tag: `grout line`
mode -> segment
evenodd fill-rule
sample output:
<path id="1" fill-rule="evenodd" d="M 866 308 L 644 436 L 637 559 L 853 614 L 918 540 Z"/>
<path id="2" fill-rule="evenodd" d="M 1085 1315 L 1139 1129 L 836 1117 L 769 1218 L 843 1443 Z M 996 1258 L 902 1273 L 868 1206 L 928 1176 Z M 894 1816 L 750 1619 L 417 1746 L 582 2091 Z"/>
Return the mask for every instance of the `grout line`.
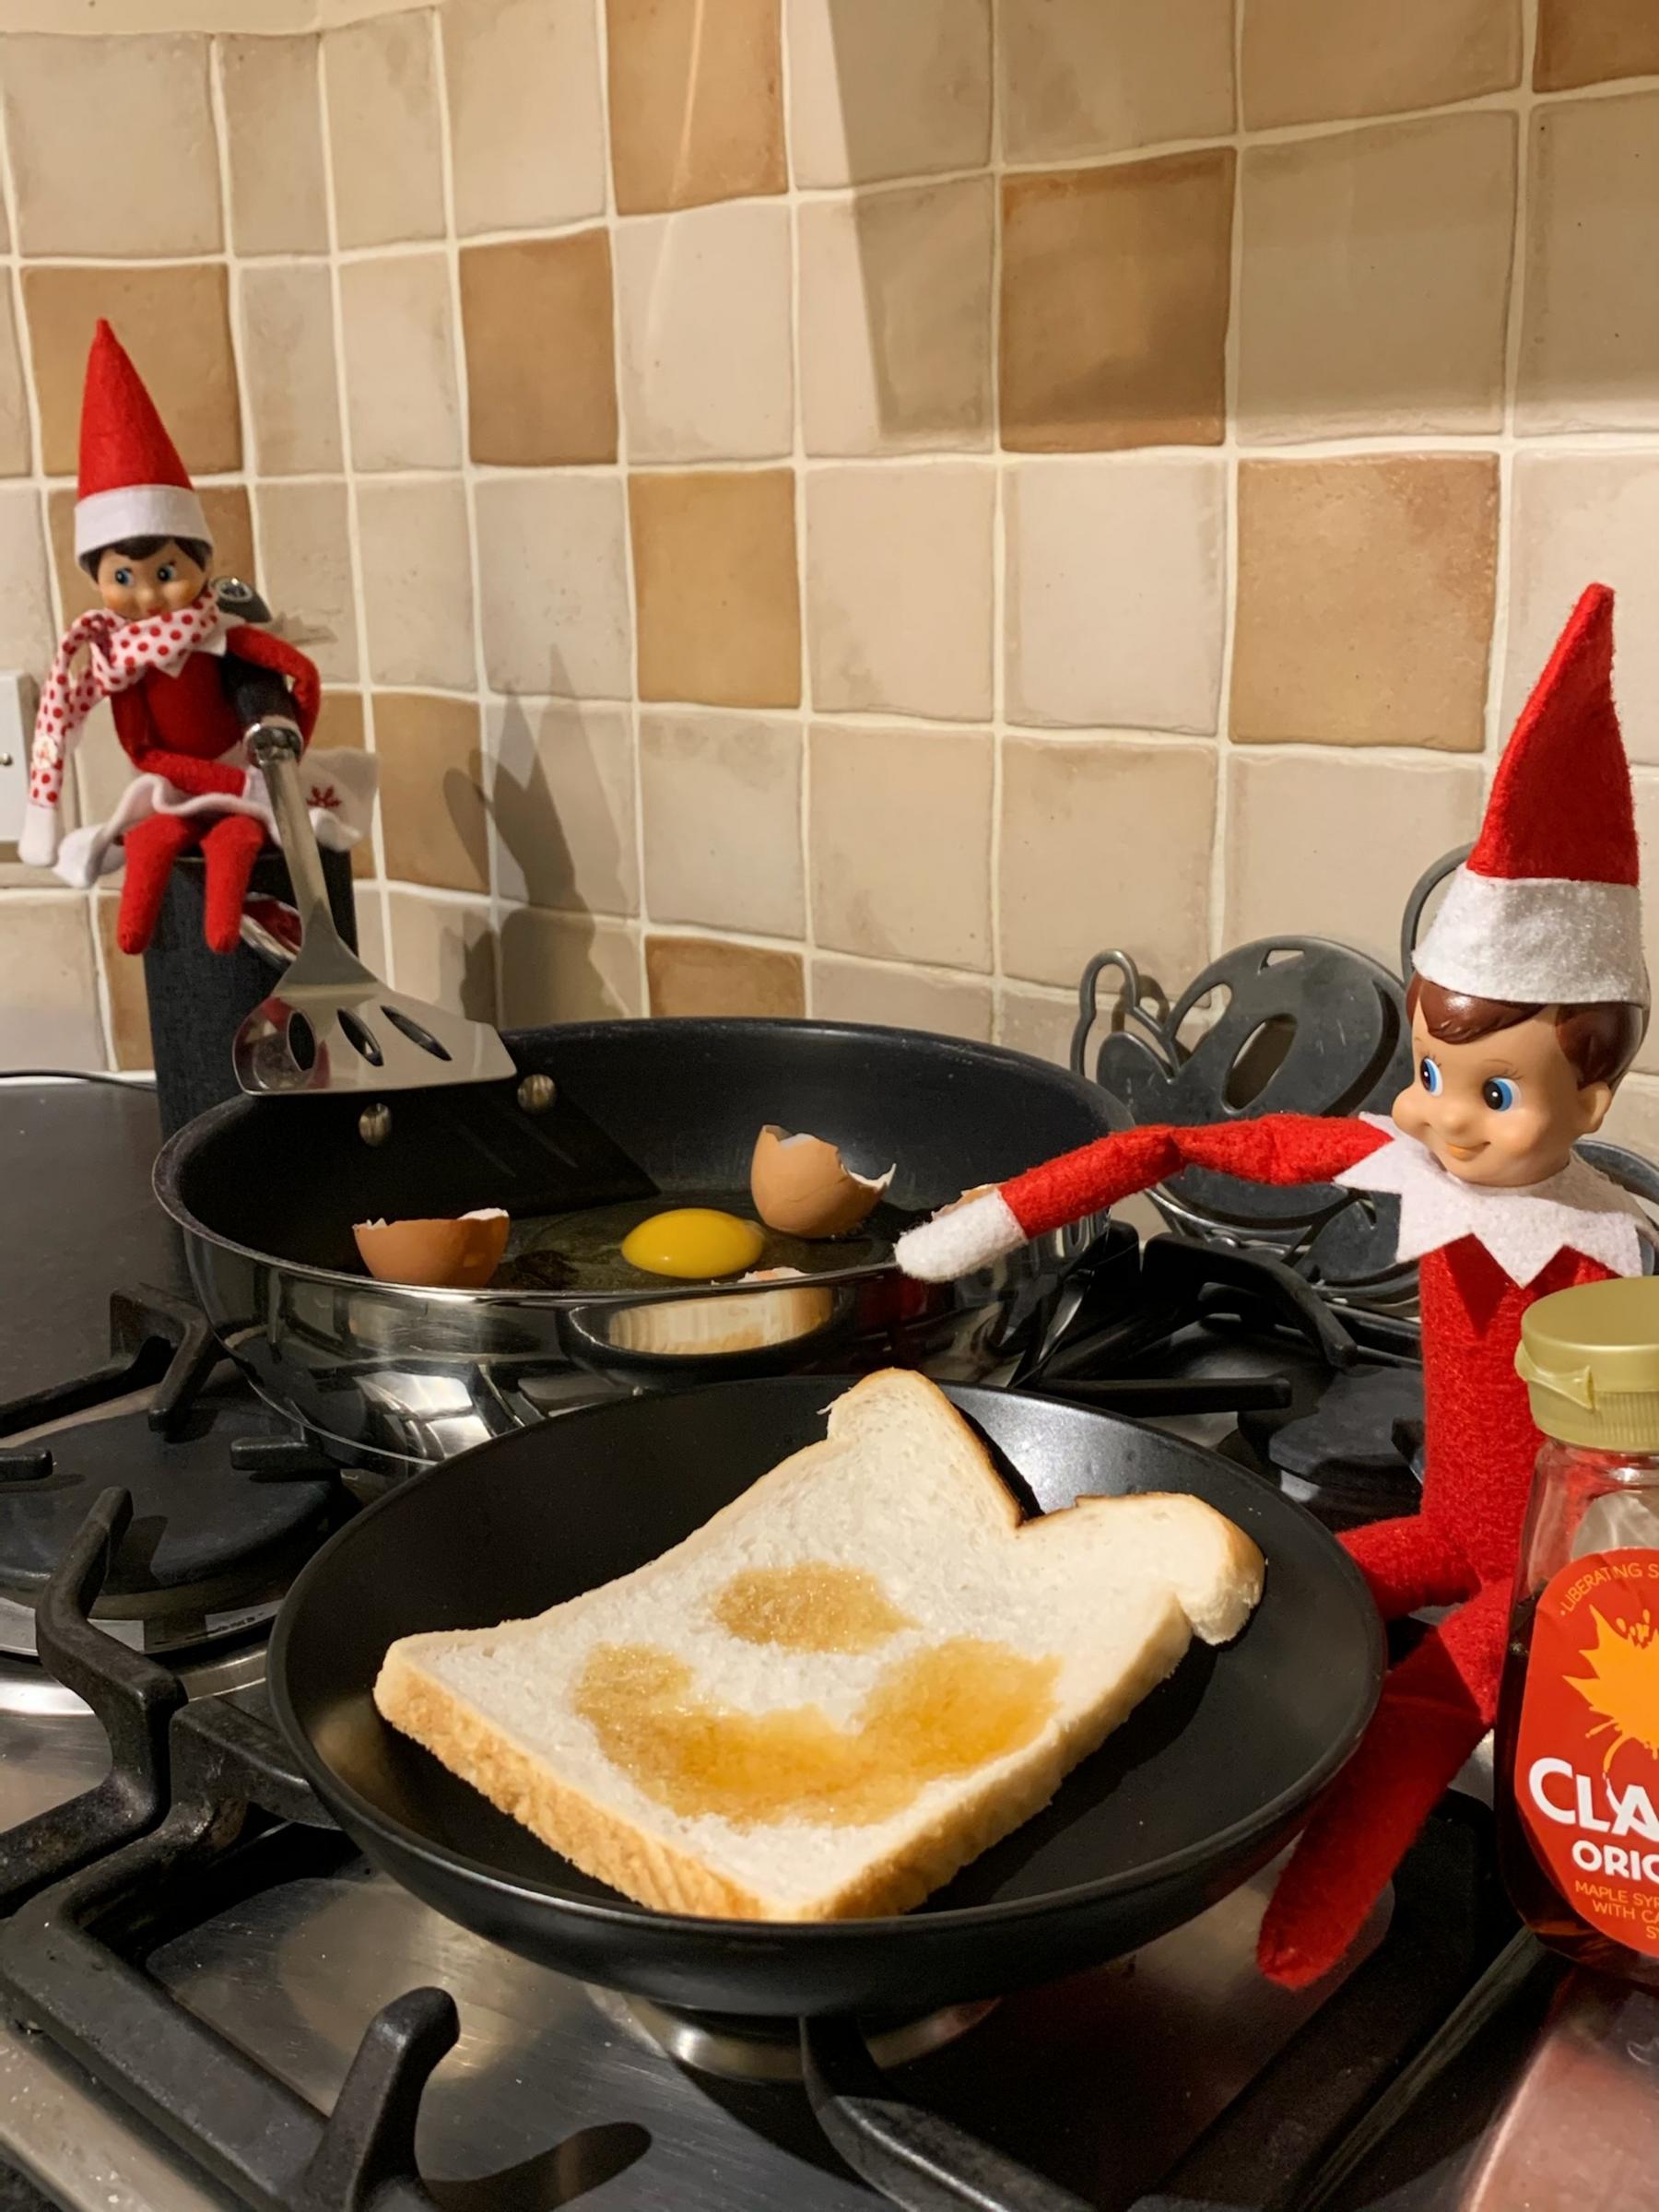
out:
<path id="1" fill-rule="evenodd" d="M 1245 132 L 1243 121 L 1244 41 L 1244 0 L 1233 0 L 1233 166 L 1228 320 L 1224 347 L 1222 574 L 1223 590 L 1221 653 L 1218 671 L 1215 741 L 1216 768 L 1207 935 L 1208 957 L 1212 961 L 1224 951 L 1230 859 L 1230 782 L 1233 765 L 1230 707 L 1241 578 L 1239 523 L 1241 460 L 1238 421 L 1241 372 L 1242 329 Z"/>
<path id="2" fill-rule="evenodd" d="M 371 757 L 377 757 L 374 702 L 368 641 L 366 594 L 357 500 L 357 476 L 350 426 L 345 322 L 335 173 L 335 151 L 330 115 L 328 41 L 319 40 L 316 75 L 332 311 L 335 338 L 335 400 L 338 416 L 342 465 L 341 478 L 345 485 L 347 547 L 357 642 L 358 688 L 361 697 L 364 747 Z M 382 787 L 371 817 L 374 873 L 364 888 L 377 892 L 381 922 L 382 955 L 384 981 L 395 989 L 397 983 L 385 848 L 385 800 Z"/>
<path id="3" fill-rule="evenodd" d="M 1004 1000 L 1002 869 L 1007 720 L 1008 528 L 1007 497 L 1012 470 L 1001 442 L 1001 306 L 1003 270 L 1002 178 L 1004 164 L 1002 81 L 1002 0 L 989 0 L 990 47 L 988 176 L 991 193 L 992 242 L 988 313 L 990 429 L 995 458 L 992 523 L 991 679 L 992 786 L 987 889 L 992 991 L 990 1034 L 993 1042 L 1003 1041 Z"/>
<path id="4" fill-rule="evenodd" d="M 802 889 L 800 954 L 804 1015 L 813 1017 L 816 998 L 815 955 L 818 946 L 812 854 L 813 723 L 814 717 L 808 583 L 809 530 L 805 421 L 800 214 L 804 195 L 795 174 L 792 91 L 794 61 L 789 6 L 780 6 L 780 98 L 782 113 L 790 249 L 789 303 L 792 444 L 791 453 L 798 635 L 798 777 L 797 833 Z"/>

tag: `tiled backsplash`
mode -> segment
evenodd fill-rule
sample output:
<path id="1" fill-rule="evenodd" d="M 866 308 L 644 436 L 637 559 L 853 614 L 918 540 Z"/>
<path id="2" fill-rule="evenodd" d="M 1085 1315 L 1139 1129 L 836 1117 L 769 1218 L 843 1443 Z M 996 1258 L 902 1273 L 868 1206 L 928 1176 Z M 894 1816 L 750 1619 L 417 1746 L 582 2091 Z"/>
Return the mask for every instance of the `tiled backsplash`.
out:
<path id="1" fill-rule="evenodd" d="M 227 568 L 250 563 L 274 604 L 324 629 L 331 736 L 378 752 L 385 803 L 359 889 L 369 948 L 405 987 L 513 1022 L 650 1009 L 801 1012 L 913 1023 L 1060 1053 L 1080 964 L 1112 942 L 1172 987 L 1230 941 L 1272 931 L 1332 933 L 1389 958 L 1403 897 L 1427 861 L 1471 834 L 1501 737 L 1579 587 L 1597 576 L 1620 589 L 1618 686 L 1644 826 L 1659 835 L 1659 18 L 1649 0 L 453 0 L 409 10 L 330 0 L 131 0 L 132 35 L 39 36 L 39 0 L 0 0 L 7 285 L 0 299 L 0 665 L 41 666 L 61 616 L 85 600 L 66 551 L 81 363 L 93 316 L 111 315 L 204 482 Z M 3 1055 L 132 1065 L 146 1051 L 137 972 L 110 949 L 107 909 L 10 867 L 1 912 Z M 1659 1144 L 1659 1038 L 1618 1109 L 1627 1134 Z M 82 810 L 106 800 L 123 767 L 106 732 L 80 763 Z"/>

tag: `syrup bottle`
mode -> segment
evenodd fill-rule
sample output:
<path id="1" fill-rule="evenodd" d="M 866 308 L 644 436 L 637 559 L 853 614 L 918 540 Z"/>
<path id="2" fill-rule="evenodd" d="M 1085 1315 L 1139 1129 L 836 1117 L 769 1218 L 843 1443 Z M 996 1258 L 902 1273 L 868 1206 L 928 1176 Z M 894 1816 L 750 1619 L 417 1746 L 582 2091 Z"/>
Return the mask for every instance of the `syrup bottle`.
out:
<path id="1" fill-rule="evenodd" d="M 1520 1553 L 1496 1737 L 1500 1861 L 1513 1904 L 1541 1939 L 1581 1963 L 1659 1989 L 1659 1280 L 1642 1277 L 1583 1286 L 1542 1299 L 1525 1313 L 1515 1366 L 1528 1385 L 1533 1419 L 1544 1433 Z"/>

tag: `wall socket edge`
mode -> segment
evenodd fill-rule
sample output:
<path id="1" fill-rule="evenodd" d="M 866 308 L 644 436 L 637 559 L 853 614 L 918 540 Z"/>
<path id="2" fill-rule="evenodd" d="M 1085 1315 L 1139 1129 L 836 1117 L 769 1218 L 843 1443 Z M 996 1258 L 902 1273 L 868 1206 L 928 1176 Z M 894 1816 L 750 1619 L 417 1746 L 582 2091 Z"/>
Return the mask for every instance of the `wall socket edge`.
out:
<path id="1" fill-rule="evenodd" d="M 29 763 L 38 690 L 33 677 L 19 671 L 0 671 L 0 849 L 9 848 L 13 857 L 23 826 L 28 799 Z"/>

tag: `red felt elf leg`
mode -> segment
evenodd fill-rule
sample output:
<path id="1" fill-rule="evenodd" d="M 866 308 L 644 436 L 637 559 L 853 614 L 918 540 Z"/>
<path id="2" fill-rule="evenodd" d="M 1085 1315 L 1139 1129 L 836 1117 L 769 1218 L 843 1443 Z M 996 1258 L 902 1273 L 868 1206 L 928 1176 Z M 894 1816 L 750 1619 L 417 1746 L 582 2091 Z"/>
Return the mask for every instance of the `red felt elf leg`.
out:
<path id="1" fill-rule="evenodd" d="M 125 868 L 117 922 L 117 942 L 124 952 L 134 956 L 146 950 L 152 936 L 174 859 L 196 840 L 196 825 L 187 818 L 158 814 L 135 824 L 124 832 Z"/>
<path id="2" fill-rule="evenodd" d="M 1383 1620 L 1396 1620 L 1422 1607 L 1449 1606 L 1471 1597 L 1478 1582 L 1455 1538 L 1421 1513 L 1374 1523 L 1345 1534 L 1340 1540 L 1363 1574 Z"/>
<path id="3" fill-rule="evenodd" d="M 1511 1591 L 1492 1583 L 1434 1631 L 1387 1677 L 1376 1713 L 1359 1749 L 1320 1805 L 1269 1904 L 1258 1942 L 1258 1961 L 1265 1974 L 1286 1986 L 1300 1987 L 1327 1972 L 1347 1951 L 1428 1814 L 1492 1723 L 1505 1643 Z"/>
<path id="4" fill-rule="evenodd" d="M 234 951 L 240 940 L 241 912 L 253 868 L 265 841 L 265 826 L 254 817 L 232 814 L 214 821 L 202 839 L 206 875 L 203 932 L 209 949 L 226 954 Z"/>

